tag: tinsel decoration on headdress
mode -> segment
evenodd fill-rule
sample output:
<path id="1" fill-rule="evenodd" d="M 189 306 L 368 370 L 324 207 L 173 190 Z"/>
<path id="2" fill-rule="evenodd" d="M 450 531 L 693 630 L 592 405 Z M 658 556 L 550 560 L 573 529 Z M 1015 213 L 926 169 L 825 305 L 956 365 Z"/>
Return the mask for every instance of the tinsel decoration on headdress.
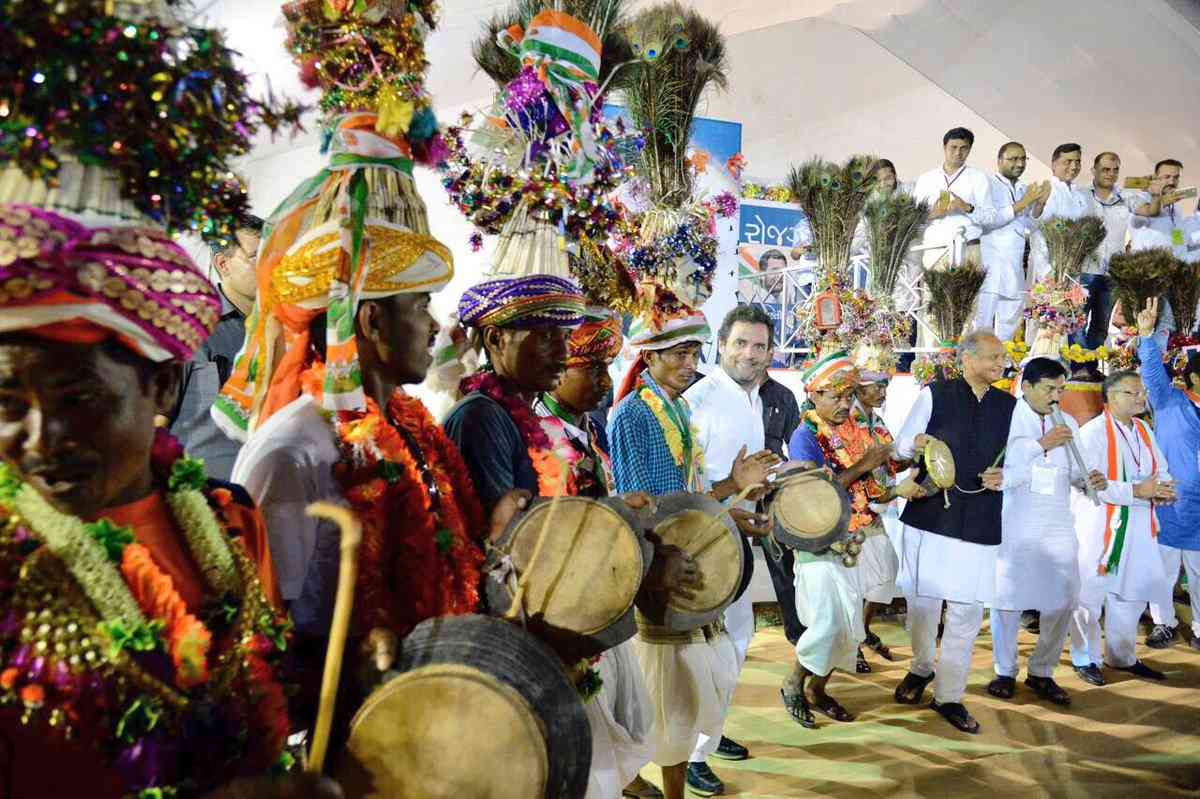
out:
<path id="1" fill-rule="evenodd" d="M 813 234 L 813 247 L 819 264 L 814 293 L 796 312 L 802 336 L 823 351 L 852 348 L 859 341 L 869 341 L 883 348 L 894 349 L 906 343 L 911 327 L 911 318 L 894 310 L 891 293 L 874 295 L 853 287 L 850 262 L 854 234 L 875 185 L 876 158 L 866 155 L 854 155 L 840 165 L 817 157 L 791 170 L 788 181 L 790 192 L 807 217 Z M 836 326 L 820 319 L 819 307 L 835 301 L 840 310 Z M 896 256 L 902 260 L 903 250 Z"/>
<path id="2" fill-rule="evenodd" d="M 898 280 L 910 247 L 923 228 L 928 218 L 929 208 L 927 204 L 916 200 L 906 192 L 894 191 L 888 194 L 872 192 L 862 207 L 870 253 L 870 292 L 873 297 L 894 297 Z"/>
<path id="3" fill-rule="evenodd" d="M 1040 223 L 1040 228 L 1046 242 L 1051 271 L 1031 287 L 1029 301 L 1025 306 L 1024 316 L 1038 323 L 1031 351 L 1034 356 L 1056 358 L 1067 342 L 1068 336 L 1084 327 L 1087 320 L 1086 302 L 1088 297 L 1078 280 L 1084 263 L 1097 249 L 1105 238 L 1105 227 L 1100 216 L 1087 216 L 1076 219 L 1057 218 Z"/>
<path id="4" fill-rule="evenodd" d="M 86 223 L 152 221 L 171 231 L 193 231 L 215 241 L 230 241 L 237 219 L 248 210 L 244 188 L 231 172 L 230 161 L 247 153 L 258 129 L 298 128 L 302 107 L 248 94 L 248 77 L 237 68 L 220 32 L 180 22 L 166 2 L 115 2 L 111 0 L 10 0 L 0 5 L 0 163 L 8 165 L 0 174 L 0 202 L 30 204 L 76 217 Z"/>
<path id="5" fill-rule="evenodd" d="M 623 98 L 629 114 L 645 141 L 637 160 L 638 183 L 646 202 L 620 236 L 619 252 L 623 254 L 643 293 L 644 302 L 662 317 L 700 307 L 711 294 L 717 254 L 716 217 L 736 213 L 737 199 L 725 194 L 707 201 L 694 195 L 694 167 L 688 157 L 688 145 L 697 106 L 708 89 L 727 87 L 725 42 L 717 27 L 698 13 L 671 1 L 645 9 L 628 26 L 629 42 L 636 60 L 622 77 Z"/>
<path id="6" fill-rule="evenodd" d="M 510 10 L 492 19 L 472 49 L 478 66 L 497 82 L 497 92 L 488 116 L 476 126 L 468 113 L 448 133 L 450 152 L 443 181 L 451 200 L 481 232 L 500 235 L 491 273 L 503 276 L 542 274 L 570 277 L 568 250 L 581 239 L 606 242 L 620 212 L 608 198 L 630 172 L 617 146 L 623 131 L 608 127 L 601 117 L 604 88 L 630 52 L 618 30 L 626 0 L 518 0 Z"/>

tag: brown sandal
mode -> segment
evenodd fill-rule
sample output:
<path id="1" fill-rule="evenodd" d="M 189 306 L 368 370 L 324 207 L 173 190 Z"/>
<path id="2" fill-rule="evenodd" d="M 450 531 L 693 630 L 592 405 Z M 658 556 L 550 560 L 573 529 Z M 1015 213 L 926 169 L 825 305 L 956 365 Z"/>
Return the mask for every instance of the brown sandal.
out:
<path id="1" fill-rule="evenodd" d="M 811 700 L 810 705 L 813 709 L 835 721 L 842 722 L 849 722 L 853 721 L 855 717 L 850 713 L 834 699 L 830 696 L 826 695 L 823 700 L 815 698 Z"/>

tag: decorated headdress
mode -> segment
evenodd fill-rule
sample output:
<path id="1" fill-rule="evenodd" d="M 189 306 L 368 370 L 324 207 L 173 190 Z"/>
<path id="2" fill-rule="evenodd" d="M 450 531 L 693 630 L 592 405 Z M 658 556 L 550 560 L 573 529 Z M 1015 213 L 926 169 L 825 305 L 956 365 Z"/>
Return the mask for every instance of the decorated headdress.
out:
<path id="1" fill-rule="evenodd" d="M 427 214 L 412 177 L 414 162 L 434 163 L 443 153 L 429 97 L 424 88 L 425 38 L 434 25 L 432 2 L 298 0 L 282 6 L 289 33 L 288 43 L 307 85 L 322 88 L 321 107 L 326 117 L 322 149 L 328 156 L 327 167 L 298 185 L 268 219 L 257 264 L 258 297 L 247 325 L 249 335 L 212 413 L 225 434 L 241 440 L 302 392 L 301 374 L 309 358 L 309 323 L 326 312 L 324 381 L 319 394 L 329 410 L 357 410 L 365 403 L 355 337 L 355 317 L 360 301 L 408 292 L 434 292 L 445 286 L 453 274 L 451 251 L 429 235 Z"/>
<path id="2" fill-rule="evenodd" d="M 230 169 L 231 160 L 248 152 L 256 131 L 297 125 L 301 108 L 253 98 L 247 92 L 247 77 L 236 67 L 219 31 L 182 23 L 165 0 L 65 0 L 49 3 L 32 0 L 11 0 L 0 7 L 0 48 L 5 54 L 0 72 L 0 202 L 37 206 L 90 225 L 154 224 L 172 231 L 193 231 L 210 239 L 229 240 L 247 206 L 245 191 Z"/>
<path id="3" fill-rule="evenodd" d="M 585 365 L 595 361 L 610 362 L 620 354 L 623 344 L 621 321 L 610 312 L 601 308 L 588 308 L 585 312 L 585 320 L 577 329 L 573 331 L 568 343 L 568 368 Z"/>
<path id="4" fill-rule="evenodd" d="M 712 331 L 702 313 L 696 312 L 689 314 L 682 314 L 669 319 L 635 320 L 630 333 L 629 345 L 638 351 L 638 356 L 631 365 L 615 395 L 614 404 L 633 391 L 639 375 L 647 368 L 645 353 L 665 350 L 686 343 L 708 344 L 712 338 Z"/>
<path id="5" fill-rule="evenodd" d="M 1025 316 L 1036 321 L 1037 326 L 1031 349 L 1032 356 L 1058 358 L 1070 335 L 1082 329 L 1087 323 L 1086 294 L 1079 282 L 1083 264 L 1095 251 L 1104 240 L 1106 230 L 1100 216 L 1086 216 L 1076 219 L 1052 219 L 1041 223 L 1040 227 L 1047 249 L 1051 271 L 1032 286 Z"/>
<path id="6" fill-rule="evenodd" d="M 526 277 L 498 279 L 481 283 L 467 290 L 459 300 L 457 316 L 465 327 L 481 328 L 488 326 L 527 330 L 555 327 L 576 327 L 582 323 L 586 304 L 578 286 L 568 279 L 546 275 L 535 275 Z"/>
<path id="7" fill-rule="evenodd" d="M 796 310 L 798 325 L 804 338 L 814 344 L 819 353 L 848 349 L 862 341 L 889 352 L 907 342 L 912 319 L 894 309 L 891 292 L 871 291 L 854 287 L 851 272 L 850 257 L 855 230 L 873 193 L 877 160 L 871 155 L 854 155 L 841 164 L 815 158 L 791 170 L 788 183 L 792 195 L 803 210 L 811 226 L 818 263 L 818 274 L 813 295 Z M 925 213 L 918 208 L 908 208 L 906 228 L 888 227 L 885 232 L 892 237 L 890 257 L 898 259 L 891 275 L 882 269 L 876 282 L 882 284 L 890 278 L 893 285 L 905 252 L 894 250 L 899 246 L 895 240 L 907 235 L 909 240 L 917 232 L 910 226 Z"/>
<path id="8" fill-rule="evenodd" d="M 872 383 L 890 380 L 896 372 L 898 360 L 894 351 L 869 341 L 860 341 L 853 351 L 853 363 L 859 371 L 859 383 Z"/>
<path id="9" fill-rule="evenodd" d="M 832 388 L 837 389 L 856 386 L 859 381 L 859 375 L 854 363 L 845 352 L 836 352 L 818 358 L 803 370 L 802 378 L 806 394 Z"/>
<path id="10" fill-rule="evenodd" d="M 738 203 L 730 194 L 707 200 L 695 196 L 693 167 L 687 149 L 698 103 L 710 87 L 724 88 L 727 84 L 725 42 L 715 25 L 698 13 L 672 0 L 643 10 L 629 24 L 629 39 L 636 61 L 623 77 L 623 95 L 630 117 L 646 139 L 636 161 L 639 188 L 645 193 L 644 205 L 622 230 L 620 252 L 644 294 L 645 305 L 652 306 L 661 319 L 699 308 L 711 294 L 713 274 L 717 264 L 716 217 L 735 214 Z"/>
<path id="11" fill-rule="evenodd" d="M 601 118 L 603 88 L 621 61 L 628 60 L 628 47 L 617 31 L 626 0 L 518 0 L 511 10 L 491 20 L 474 46 L 475 61 L 497 84 L 497 93 L 488 117 L 475 127 L 469 114 L 447 132 L 450 146 L 444 182 L 451 199 L 478 229 L 474 242 L 484 233 L 500 235 L 491 273 L 497 276 L 570 275 L 569 249 L 584 240 L 604 244 L 620 213 L 608 197 L 624 180 L 628 170 L 618 152 L 616 131 L 608 129 Z"/>
<path id="12" fill-rule="evenodd" d="M 167 232 L 194 231 L 218 241 L 229 238 L 246 206 L 244 190 L 229 171 L 229 159 L 247 153 L 255 131 L 297 122 L 300 109 L 252 99 L 218 31 L 180 24 L 164 2 L 106 2 L 79 0 L 47 3 L 13 0 L 0 9 L 0 46 L 5 52 L 0 78 L 0 330 L 27 332 L 58 340 L 93 344 L 113 337 L 149 361 L 187 360 L 219 320 L 219 295 Z"/>
<path id="13" fill-rule="evenodd" d="M 870 274 L 869 293 L 874 298 L 895 298 L 898 280 L 910 247 L 925 226 L 929 212 L 929 205 L 916 199 L 906 192 L 897 190 L 886 194 L 876 190 L 871 192 L 863 206 L 863 211 L 870 255 L 868 266 Z"/>

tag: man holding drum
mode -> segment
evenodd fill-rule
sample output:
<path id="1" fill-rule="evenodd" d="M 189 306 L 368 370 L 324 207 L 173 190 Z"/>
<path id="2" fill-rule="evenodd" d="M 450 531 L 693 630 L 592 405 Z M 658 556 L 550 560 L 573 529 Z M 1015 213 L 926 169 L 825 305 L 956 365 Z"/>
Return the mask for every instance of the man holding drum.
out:
<path id="1" fill-rule="evenodd" d="M 960 731 L 977 733 L 980 726 L 961 703 L 969 674 L 973 645 L 981 626 L 984 606 L 993 600 L 995 592 L 996 553 L 1001 540 L 1002 472 L 999 467 L 1008 439 L 1015 398 L 991 386 L 1002 377 L 1007 360 L 1004 346 L 991 332 L 976 330 L 964 336 L 958 345 L 963 377 L 948 381 L 937 381 L 921 390 L 897 440 L 897 453 L 904 458 L 917 458 L 933 438 L 946 444 L 955 462 L 957 483 L 942 493 L 909 501 L 903 513 L 902 586 L 907 602 L 914 658 L 909 672 L 894 693 L 898 703 L 918 704 L 927 685 L 934 681 L 934 700 L 930 706 Z M 934 671 L 938 627 L 943 600 L 948 606 L 936 679 Z"/>
<path id="2" fill-rule="evenodd" d="M 874 443 L 870 434 L 849 417 L 859 380 L 859 372 L 845 354 L 840 352 L 821 358 L 804 372 L 806 399 L 801 423 L 788 446 L 791 459 L 811 467 L 829 466 L 837 483 L 851 495 L 850 531 L 878 539 L 890 547 L 880 519 L 870 504 L 884 504 L 900 496 L 911 498 L 924 493 L 911 478 L 892 489 L 880 484 L 874 472 L 894 463 L 891 443 Z M 871 586 L 863 585 L 863 572 L 845 562 L 842 553 L 831 549 L 818 553 L 795 551 L 795 585 L 798 616 L 806 628 L 796 645 L 797 664 L 780 691 L 792 717 L 804 727 L 815 728 L 814 709 L 837 721 L 851 721 L 854 717 L 825 691 L 832 670 L 855 671 L 859 645 L 863 638 L 863 596 Z"/>

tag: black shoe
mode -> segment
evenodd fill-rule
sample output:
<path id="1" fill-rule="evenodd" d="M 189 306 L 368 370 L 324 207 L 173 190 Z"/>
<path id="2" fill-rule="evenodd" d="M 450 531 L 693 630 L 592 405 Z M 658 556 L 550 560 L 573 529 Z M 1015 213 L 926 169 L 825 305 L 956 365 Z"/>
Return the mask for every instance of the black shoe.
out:
<path id="1" fill-rule="evenodd" d="M 1177 636 L 1177 631 L 1175 627 L 1170 627 L 1163 624 L 1156 624 L 1146 638 L 1145 641 L 1146 646 L 1157 649 L 1168 649 Z"/>
<path id="2" fill-rule="evenodd" d="M 722 760 L 735 761 L 744 760 L 749 757 L 749 752 L 746 747 L 726 737 L 722 736 L 718 747 L 712 756 Z"/>
<path id="3" fill-rule="evenodd" d="M 1089 684 L 1097 686 L 1104 686 L 1106 682 L 1102 672 L 1097 664 L 1093 663 L 1083 667 L 1073 666 L 1074 670 L 1079 677 Z"/>
<path id="4" fill-rule="evenodd" d="M 1117 667 L 1109 666 L 1110 668 L 1129 673 L 1140 678 L 1158 681 L 1164 681 L 1167 679 L 1165 674 L 1148 666 L 1143 662 L 1139 660 L 1129 667 Z"/>
<path id="5" fill-rule="evenodd" d="M 930 706 L 957 729 L 970 734 L 978 734 L 980 730 L 980 725 L 969 713 L 962 703 L 940 703 L 933 699 Z"/>
<path id="6" fill-rule="evenodd" d="M 1035 610 L 1027 610 L 1022 612 L 1020 620 L 1020 626 L 1027 631 L 1034 634 L 1040 633 L 1040 613 Z"/>
<path id="7" fill-rule="evenodd" d="M 1014 696 L 1016 688 L 1016 683 L 1014 678 L 1010 676 L 999 675 L 988 684 L 987 690 L 989 694 L 998 698 L 1005 699 L 1010 699 Z"/>
<path id="8" fill-rule="evenodd" d="M 686 777 L 687 788 L 693 793 L 702 796 L 716 796 L 724 793 L 724 784 L 712 771 L 706 763 L 688 763 Z"/>
<path id="9" fill-rule="evenodd" d="M 925 689 L 936 675 L 932 673 L 925 678 L 909 672 L 895 690 L 894 694 L 895 702 L 914 705 L 920 703 Z"/>
<path id="10" fill-rule="evenodd" d="M 1064 706 L 1070 706 L 1070 698 L 1066 691 L 1051 678 L 1028 675 L 1025 684 L 1035 692 L 1039 698 L 1057 705 Z"/>

